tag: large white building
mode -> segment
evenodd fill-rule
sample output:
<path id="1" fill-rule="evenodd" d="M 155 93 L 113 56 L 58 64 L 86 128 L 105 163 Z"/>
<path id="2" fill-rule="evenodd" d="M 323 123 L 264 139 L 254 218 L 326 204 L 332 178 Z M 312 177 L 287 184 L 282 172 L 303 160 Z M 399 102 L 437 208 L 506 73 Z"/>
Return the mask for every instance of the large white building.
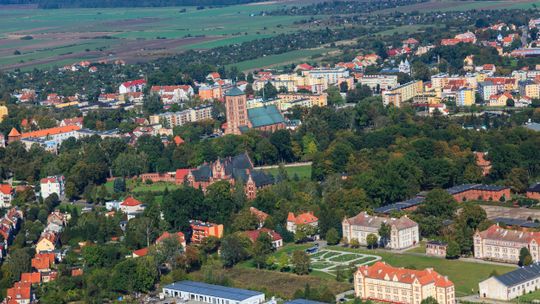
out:
<path id="1" fill-rule="evenodd" d="M 45 199 L 51 195 L 51 194 L 56 193 L 61 200 L 64 196 L 65 192 L 65 180 L 64 176 L 61 175 L 57 176 L 51 176 L 41 179 L 40 184 L 41 191 L 41 195 L 42 199 Z"/>
<path id="2" fill-rule="evenodd" d="M 149 116 L 150 124 L 159 124 L 165 122 L 171 129 L 175 126 L 180 126 L 185 124 L 189 122 L 195 122 L 203 120 L 212 119 L 212 105 L 205 105 L 192 108 L 177 112 L 168 112 L 156 115 Z"/>
<path id="3" fill-rule="evenodd" d="M 362 299 L 370 299 L 379 302 L 415 304 L 420 304 L 422 300 L 432 296 L 440 304 L 455 304 L 455 290 L 453 282 L 430 268 L 423 270 L 416 270 L 393 267 L 383 262 L 377 262 L 371 266 L 360 266 L 354 276 L 354 286 L 355 296 Z"/>
<path id="4" fill-rule="evenodd" d="M 491 277 L 479 283 L 479 293 L 481 298 L 497 300 L 509 301 L 520 296 L 540 289 L 540 263 L 534 263 L 534 264 L 520 268 L 502 275 L 494 277 Z"/>
<path id="5" fill-rule="evenodd" d="M 368 86 L 373 91 L 388 90 L 398 86 L 398 79 L 397 75 L 363 75 L 359 77 L 358 76 L 357 80 L 359 84 Z"/>
<path id="6" fill-rule="evenodd" d="M 390 235 L 390 239 L 386 245 L 387 248 L 394 249 L 403 249 L 413 246 L 419 242 L 419 229 L 417 223 L 405 216 L 397 219 L 395 218 L 380 217 L 370 215 L 365 212 L 363 212 L 351 218 L 345 218 L 342 223 L 343 237 L 348 242 L 355 238 L 362 245 L 367 246 L 367 236 L 371 234 L 375 235 L 380 239 L 379 230 L 383 223 L 389 226 L 391 230 Z"/>
<path id="7" fill-rule="evenodd" d="M 349 77 L 349 71 L 345 68 L 316 68 L 308 71 L 303 71 L 303 75 L 308 75 L 313 78 L 323 78 L 327 80 L 328 84 L 336 84 L 342 79 Z"/>
<path id="8" fill-rule="evenodd" d="M 533 232 L 505 229 L 497 225 L 493 225 L 486 230 L 481 232 L 476 232 L 474 236 L 474 257 L 480 259 L 490 260 L 509 263 L 518 263 L 520 251 L 523 248 L 528 248 L 534 262 L 540 261 L 540 232 Z"/>
<path id="9" fill-rule="evenodd" d="M 179 299 L 182 301 L 196 301 L 200 303 L 217 304 L 260 304 L 266 301 L 264 293 L 249 290 L 227 287 L 199 282 L 187 281 L 182 281 L 180 282 L 176 282 L 163 287 L 162 292 L 165 297 Z"/>

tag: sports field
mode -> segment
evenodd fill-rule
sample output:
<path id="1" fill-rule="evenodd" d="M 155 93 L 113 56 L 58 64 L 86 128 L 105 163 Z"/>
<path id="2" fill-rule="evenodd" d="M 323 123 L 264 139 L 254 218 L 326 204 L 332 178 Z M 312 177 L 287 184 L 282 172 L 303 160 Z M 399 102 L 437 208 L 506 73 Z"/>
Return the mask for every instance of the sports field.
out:
<path id="1" fill-rule="evenodd" d="M 119 58 L 128 61 L 137 61 L 175 53 L 190 48 L 208 48 L 267 37 L 300 29 L 294 22 L 306 17 L 298 16 L 264 16 L 261 11 L 277 9 L 278 5 L 241 5 L 234 6 L 199 9 L 191 7 L 142 8 L 57 9 L 53 10 L 29 9 L 0 9 L 0 68 L 11 68 L 69 62 L 74 63 L 84 59 L 98 60 Z"/>

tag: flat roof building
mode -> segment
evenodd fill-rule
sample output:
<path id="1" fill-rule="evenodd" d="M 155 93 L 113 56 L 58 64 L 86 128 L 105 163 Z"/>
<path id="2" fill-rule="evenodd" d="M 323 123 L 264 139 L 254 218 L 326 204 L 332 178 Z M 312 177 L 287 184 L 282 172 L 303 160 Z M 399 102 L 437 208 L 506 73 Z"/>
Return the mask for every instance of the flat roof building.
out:
<path id="1" fill-rule="evenodd" d="M 212 304 L 259 304 L 265 302 L 265 297 L 264 293 L 249 290 L 227 287 L 199 282 L 187 281 L 179 281 L 165 286 L 162 291 L 165 296 L 176 298 L 186 301 L 195 301 Z"/>

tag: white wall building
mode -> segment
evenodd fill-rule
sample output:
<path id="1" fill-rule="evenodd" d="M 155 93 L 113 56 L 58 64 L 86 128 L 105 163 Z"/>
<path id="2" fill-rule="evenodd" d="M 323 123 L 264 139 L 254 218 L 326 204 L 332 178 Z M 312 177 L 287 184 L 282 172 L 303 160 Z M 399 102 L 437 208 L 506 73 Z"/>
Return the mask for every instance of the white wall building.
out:
<path id="1" fill-rule="evenodd" d="M 45 199 L 52 194 L 56 193 L 61 200 L 65 194 L 65 180 L 64 176 L 60 175 L 58 176 L 51 176 L 41 179 L 40 184 L 41 191 L 41 195 L 42 199 Z"/>
<path id="2" fill-rule="evenodd" d="M 540 263 L 536 263 L 531 265 L 524 267 L 515 270 L 499 276 L 489 278 L 479 283 L 479 290 L 480 298 L 484 298 L 498 300 L 509 301 L 527 293 L 536 291 L 536 290 L 540 289 Z"/>
<path id="3" fill-rule="evenodd" d="M 370 215 L 365 212 L 363 212 L 351 218 L 345 218 L 342 223 L 343 236 L 349 243 L 352 239 L 356 239 L 362 245 L 367 246 L 367 236 L 370 234 L 374 234 L 380 239 L 379 230 L 383 223 L 389 226 L 391 230 L 389 240 L 385 247 L 392 249 L 403 249 L 413 246 L 419 242 L 419 229 L 417 223 L 405 216 L 398 219 L 394 218 L 379 217 Z"/>

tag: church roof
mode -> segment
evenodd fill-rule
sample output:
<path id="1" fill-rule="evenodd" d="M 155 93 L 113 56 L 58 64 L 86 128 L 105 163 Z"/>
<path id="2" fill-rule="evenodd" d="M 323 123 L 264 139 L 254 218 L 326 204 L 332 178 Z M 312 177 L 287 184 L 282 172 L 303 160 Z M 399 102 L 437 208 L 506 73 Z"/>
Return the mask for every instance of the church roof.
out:
<path id="1" fill-rule="evenodd" d="M 244 92 L 237 87 L 236 86 L 232 88 L 225 93 L 225 96 L 239 96 L 244 95 Z"/>
<path id="2" fill-rule="evenodd" d="M 283 117 L 275 105 L 270 105 L 256 108 L 248 109 L 248 117 L 251 123 L 253 128 L 267 126 L 286 122 Z"/>

